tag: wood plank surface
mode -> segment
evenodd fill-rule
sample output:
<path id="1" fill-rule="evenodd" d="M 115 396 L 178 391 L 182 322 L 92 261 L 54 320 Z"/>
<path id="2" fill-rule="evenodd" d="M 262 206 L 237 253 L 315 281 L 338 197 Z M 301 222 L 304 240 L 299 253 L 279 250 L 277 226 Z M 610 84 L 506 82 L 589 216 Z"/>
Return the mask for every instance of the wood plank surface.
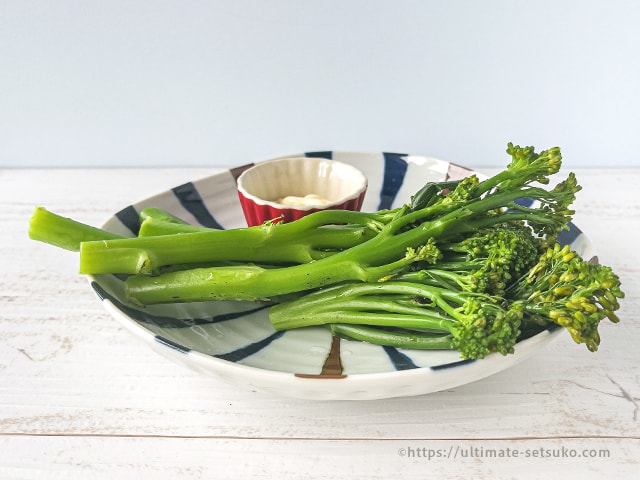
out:
<path id="1" fill-rule="evenodd" d="M 535 356 L 510 369 L 474 383 L 424 396 L 371 401 L 311 401 L 290 399 L 249 391 L 215 377 L 202 376 L 158 355 L 124 329 L 105 312 L 83 277 L 77 274 L 77 256 L 27 239 L 28 218 L 36 205 L 96 226 L 122 207 L 179 184 L 216 172 L 208 169 L 128 169 L 48 170 L 0 169 L 0 479 L 65 478 L 389 478 L 400 475 L 411 478 L 600 478 L 605 475 L 631 479 L 640 469 L 640 325 L 638 321 L 640 273 L 637 237 L 640 226 L 640 169 L 575 170 L 584 190 L 577 195 L 575 222 L 595 245 L 601 262 L 611 266 L 620 276 L 627 296 L 622 302 L 620 324 L 603 323 L 601 350 L 594 354 L 563 336 Z M 533 455 L 536 450 L 558 454 L 555 458 Z M 520 452 L 509 458 L 508 449 Z"/>

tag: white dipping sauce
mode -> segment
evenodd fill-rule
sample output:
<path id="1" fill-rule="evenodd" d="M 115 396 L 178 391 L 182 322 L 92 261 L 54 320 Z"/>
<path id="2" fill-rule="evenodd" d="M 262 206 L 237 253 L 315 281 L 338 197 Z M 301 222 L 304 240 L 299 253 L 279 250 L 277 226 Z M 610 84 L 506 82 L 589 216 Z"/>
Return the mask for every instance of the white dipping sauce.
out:
<path id="1" fill-rule="evenodd" d="M 297 196 L 287 196 L 283 198 L 277 200 L 277 203 L 284 205 L 293 206 L 303 206 L 326 205 L 332 202 L 315 194 L 308 194 L 303 197 Z"/>

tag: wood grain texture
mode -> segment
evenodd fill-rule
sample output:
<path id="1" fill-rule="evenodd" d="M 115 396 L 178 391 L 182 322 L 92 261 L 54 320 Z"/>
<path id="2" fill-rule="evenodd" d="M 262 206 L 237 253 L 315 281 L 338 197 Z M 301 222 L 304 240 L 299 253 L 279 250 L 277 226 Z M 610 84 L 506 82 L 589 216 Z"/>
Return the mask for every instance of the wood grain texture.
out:
<path id="1" fill-rule="evenodd" d="M 532 358 L 508 370 L 472 384 L 425 396 L 363 402 L 316 402 L 293 400 L 247 391 L 214 377 L 205 377 L 165 360 L 130 335 L 103 310 L 84 278 L 77 274 L 77 256 L 27 239 L 27 221 L 35 204 L 96 226 L 123 206 L 183 183 L 215 172 L 205 169 L 0 170 L 0 398 L 0 479 L 62 478 L 389 478 L 400 472 L 407 478 L 550 478 L 551 472 L 569 478 L 598 478 L 605 474 L 625 478 L 640 470 L 640 328 L 639 321 L 640 261 L 635 239 L 640 227 L 640 169 L 576 170 L 582 189 L 576 203 L 575 222 L 595 244 L 601 262 L 611 266 L 620 275 L 627 297 L 622 301 L 621 324 L 603 324 L 601 350 L 594 355 L 564 336 Z M 544 449 L 609 450 L 607 458 L 505 458 L 469 457 L 428 459 L 398 454 L 401 448 L 429 449 L 482 448 L 499 451 Z"/>

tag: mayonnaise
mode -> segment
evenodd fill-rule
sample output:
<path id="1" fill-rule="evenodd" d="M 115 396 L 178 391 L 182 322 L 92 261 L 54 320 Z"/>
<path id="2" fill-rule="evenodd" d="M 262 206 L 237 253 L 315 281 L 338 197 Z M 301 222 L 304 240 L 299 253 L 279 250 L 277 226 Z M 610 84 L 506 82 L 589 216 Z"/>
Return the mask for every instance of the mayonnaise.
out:
<path id="1" fill-rule="evenodd" d="M 277 203 L 284 205 L 293 206 L 303 206 L 326 205 L 332 202 L 315 194 L 308 194 L 303 197 L 297 196 L 287 196 L 283 198 L 277 200 Z"/>

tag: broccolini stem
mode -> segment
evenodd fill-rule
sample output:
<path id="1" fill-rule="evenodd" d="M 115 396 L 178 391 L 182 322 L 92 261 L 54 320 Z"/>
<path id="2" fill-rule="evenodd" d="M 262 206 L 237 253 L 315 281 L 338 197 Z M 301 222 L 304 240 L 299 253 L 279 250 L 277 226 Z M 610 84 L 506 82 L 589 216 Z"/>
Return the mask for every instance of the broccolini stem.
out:
<path id="1" fill-rule="evenodd" d="M 188 222 L 180 218 L 165 210 L 161 209 L 157 207 L 145 207 L 140 211 L 139 216 L 141 222 L 148 218 L 152 218 L 166 222 L 182 225 L 188 225 Z"/>
<path id="2" fill-rule="evenodd" d="M 156 235 L 102 242 L 88 242 L 83 244 L 80 251 L 80 272 L 88 274 L 115 273 L 131 274 L 156 272 L 160 267 L 175 264 L 201 263 L 220 261 L 235 261 L 258 262 L 277 264 L 306 263 L 330 256 L 336 252 L 360 244 L 375 235 L 375 230 L 390 219 L 391 215 L 340 210 L 325 210 L 308 215 L 295 222 L 262 225 L 253 227 L 224 230 L 206 229 L 159 220 L 149 216 L 144 219 L 145 235 L 151 233 Z M 161 224 L 158 231 L 154 229 L 153 224 Z M 133 253 L 137 248 L 140 258 Z M 124 250 L 128 251 L 126 255 L 120 254 Z M 147 226 L 151 226 L 151 231 L 146 230 Z"/>
<path id="3" fill-rule="evenodd" d="M 82 243 L 80 251 L 80 272 L 88 274 L 115 273 L 130 274 L 155 272 L 161 267 L 174 264 L 182 264 L 227 261 L 261 262 L 275 264 L 306 263 L 332 255 L 338 250 L 349 248 L 362 242 L 373 234 L 365 227 L 343 226 L 322 226 L 308 230 L 299 229 L 295 232 L 289 227 L 286 234 L 281 231 L 279 224 L 267 227 L 262 226 L 229 230 L 212 230 L 205 231 Z M 139 252 L 140 259 L 133 255 L 135 251 Z M 282 228 L 294 224 L 281 224 Z M 184 226 L 175 225 L 182 230 Z"/>
<path id="4" fill-rule="evenodd" d="M 331 332 L 336 335 L 374 344 L 406 349 L 437 350 L 448 350 L 452 349 L 452 335 L 448 334 L 422 334 L 415 332 L 404 332 L 392 331 L 360 325 L 343 324 L 339 323 L 330 325 Z"/>
<path id="5" fill-rule="evenodd" d="M 275 329 L 282 330 L 331 323 L 363 324 L 381 326 L 393 326 L 432 332 L 449 332 L 452 318 L 442 315 L 438 309 L 430 308 L 430 304 L 418 303 L 415 298 L 430 300 L 442 310 L 446 309 L 459 318 L 461 314 L 452 310 L 446 302 L 446 298 L 458 304 L 464 303 L 462 297 L 455 294 L 446 293 L 441 289 L 412 283 L 411 282 L 356 283 L 336 286 L 316 291 L 299 298 L 271 307 L 269 317 Z"/>
<path id="6" fill-rule="evenodd" d="M 42 207 L 36 207 L 30 219 L 28 235 L 31 239 L 47 243 L 68 250 L 76 252 L 80 250 L 80 244 L 85 241 L 119 239 L 124 238 L 123 236 L 76 221 L 56 214 L 49 211 Z"/>
<path id="7" fill-rule="evenodd" d="M 166 235 L 201 232 L 206 231 L 217 231 L 214 229 L 194 225 L 177 223 L 168 221 L 154 217 L 146 217 L 141 223 L 138 236 L 143 237 L 148 237 Z"/>

